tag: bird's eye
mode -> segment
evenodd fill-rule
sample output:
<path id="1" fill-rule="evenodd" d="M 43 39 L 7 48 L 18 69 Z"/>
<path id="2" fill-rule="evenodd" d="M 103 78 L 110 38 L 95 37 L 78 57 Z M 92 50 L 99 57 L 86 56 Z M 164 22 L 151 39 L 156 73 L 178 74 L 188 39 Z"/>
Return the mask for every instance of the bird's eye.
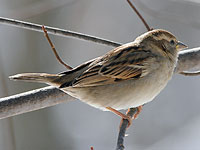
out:
<path id="1" fill-rule="evenodd" d="M 171 45 L 174 45 L 175 43 L 174 39 L 173 41 L 172 39 L 170 42 Z"/>

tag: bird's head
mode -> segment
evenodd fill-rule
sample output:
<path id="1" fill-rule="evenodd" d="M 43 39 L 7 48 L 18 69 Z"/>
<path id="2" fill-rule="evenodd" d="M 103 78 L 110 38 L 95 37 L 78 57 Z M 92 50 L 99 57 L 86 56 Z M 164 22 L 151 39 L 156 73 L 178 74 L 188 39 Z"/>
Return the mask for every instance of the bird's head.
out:
<path id="1" fill-rule="evenodd" d="M 136 41 L 138 41 L 138 43 L 146 49 L 150 49 L 151 50 L 155 53 L 160 54 L 160 55 L 165 57 L 168 56 L 168 58 L 172 59 L 176 59 L 178 55 L 178 51 L 182 50 L 185 48 L 187 48 L 187 46 L 181 42 L 177 40 L 175 36 L 171 33 L 165 30 L 160 29 L 156 29 L 145 33 L 137 38 Z"/>

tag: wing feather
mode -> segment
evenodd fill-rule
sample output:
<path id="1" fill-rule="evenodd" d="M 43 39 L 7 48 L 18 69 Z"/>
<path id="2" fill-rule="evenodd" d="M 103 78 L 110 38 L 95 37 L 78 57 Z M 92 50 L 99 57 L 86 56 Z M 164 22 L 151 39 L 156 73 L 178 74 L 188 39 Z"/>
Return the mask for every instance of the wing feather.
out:
<path id="1" fill-rule="evenodd" d="M 90 65 L 88 69 L 81 74 L 73 83 L 73 87 L 80 87 L 95 86 L 99 86 L 109 84 L 113 84 L 116 82 L 120 82 L 124 80 L 135 79 L 137 79 L 146 75 L 150 72 L 148 68 L 155 62 L 155 56 L 148 50 L 144 50 L 134 45 L 127 44 L 122 46 L 121 46 L 108 53 L 102 57 L 100 57 Z"/>

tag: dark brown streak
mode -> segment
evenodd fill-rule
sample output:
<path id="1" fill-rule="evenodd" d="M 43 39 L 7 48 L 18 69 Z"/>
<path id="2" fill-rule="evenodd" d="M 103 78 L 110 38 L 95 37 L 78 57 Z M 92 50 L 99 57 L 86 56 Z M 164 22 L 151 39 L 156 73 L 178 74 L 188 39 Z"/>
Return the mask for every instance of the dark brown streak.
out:
<path id="1" fill-rule="evenodd" d="M 107 67 L 109 68 L 110 67 L 116 66 L 122 63 L 120 61 L 116 62 L 115 61 L 106 66 Z"/>
<path id="2" fill-rule="evenodd" d="M 124 70 L 123 69 L 120 71 L 115 73 L 115 76 L 117 76 L 121 74 Z"/>
<path id="3" fill-rule="evenodd" d="M 115 57 L 114 55 L 114 60 L 118 59 L 125 51 L 120 51 Z"/>
<path id="4" fill-rule="evenodd" d="M 123 67 L 121 70 L 121 68 L 110 74 L 116 76 L 118 76 L 116 74 L 120 73 L 120 74 L 124 72 L 126 69 L 127 71 L 127 67 Z"/>
<path id="5" fill-rule="evenodd" d="M 92 69 L 98 69 L 103 65 L 98 65 L 100 64 L 92 66 Z"/>
<path id="6" fill-rule="evenodd" d="M 127 63 L 127 60 L 124 60 L 119 63 L 122 65 L 123 65 Z"/>
<path id="7" fill-rule="evenodd" d="M 130 68 L 127 70 L 127 74 L 126 75 L 127 77 L 131 75 L 132 74 L 136 74 L 138 71 L 138 69 Z"/>
<path id="8" fill-rule="evenodd" d="M 137 59 L 132 59 L 130 62 L 130 64 L 138 64 L 139 62 L 139 64 L 145 60 L 147 58 L 139 58 Z"/>
<path id="9" fill-rule="evenodd" d="M 122 79 L 117 78 L 113 81 L 117 82 L 122 81 Z"/>
<path id="10" fill-rule="evenodd" d="M 114 68 L 113 68 L 107 71 L 101 73 L 103 73 L 103 75 L 106 75 L 114 71 L 115 69 L 116 71 L 116 67 Z"/>
<path id="11" fill-rule="evenodd" d="M 72 82 L 66 82 L 62 84 L 59 88 L 63 88 L 67 87 L 72 86 Z"/>
<path id="12" fill-rule="evenodd" d="M 111 75 L 116 76 L 117 73 L 121 72 L 121 73 L 126 69 L 122 68 L 121 70 L 121 67 L 117 67 L 111 74 Z"/>
<path id="13" fill-rule="evenodd" d="M 89 61 L 77 67 L 72 70 L 66 71 L 59 73 L 59 75 L 66 74 L 64 75 L 70 74 L 74 72 L 78 71 L 86 67 L 94 61 L 92 60 L 90 61 Z"/>
<path id="14" fill-rule="evenodd" d="M 101 72 L 106 72 L 108 69 L 108 67 L 107 66 L 103 67 L 100 71 Z"/>
<path id="15" fill-rule="evenodd" d="M 132 50 L 134 50 L 134 51 L 139 49 L 139 47 L 137 46 L 131 46 L 129 47 L 124 49 L 124 51 L 128 52 Z"/>
<path id="16" fill-rule="evenodd" d="M 141 73 L 137 75 L 131 78 L 136 79 L 137 79 L 141 77 L 142 73 Z"/>
<path id="17" fill-rule="evenodd" d="M 77 80 L 81 80 L 89 77 L 94 76 L 98 74 L 98 72 L 93 72 L 95 73 L 85 74 L 84 74 L 77 79 Z"/>
<path id="18" fill-rule="evenodd" d="M 134 51 L 139 49 L 139 47 L 135 46 L 132 46 L 128 47 L 124 49 L 121 51 L 120 50 L 120 54 L 119 52 L 115 57 L 114 55 L 114 60 L 119 58 L 122 54 L 126 52 L 126 53 L 131 51 L 132 49 Z"/>
<path id="19" fill-rule="evenodd" d="M 107 79 L 99 81 L 92 83 L 95 84 L 99 84 L 107 81 Z"/>
<path id="20" fill-rule="evenodd" d="M 79 81 L 80 81 L 86 78 L 92 77 L 93 76 L 98 75 L 98 72 L 85 76 L 79 76 L 81 77 L 76 80 Z"/>
<path id="21" fill-rule="evenodd" d="M 93 70 L 93 67 L 92 70 L 90 70 L 86 72 L 84 72 L 83 77 L 89 75 L 89 74 L 93 74 L 97 72 L 98 72 L 99 68 Z"/>

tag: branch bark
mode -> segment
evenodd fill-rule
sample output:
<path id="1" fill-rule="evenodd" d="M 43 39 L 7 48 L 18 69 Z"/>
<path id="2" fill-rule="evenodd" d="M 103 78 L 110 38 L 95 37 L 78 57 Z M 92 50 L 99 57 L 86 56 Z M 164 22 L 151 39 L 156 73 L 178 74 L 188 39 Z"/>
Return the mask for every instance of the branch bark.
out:
<path id="1" fill-rule="evenodd" d="M 49 86 L 44 88 L 38 89 L 23 93 L 7 97 L 1 98 L 0 99 L 0 119 L 6 118 L 20 114 L 36 110 L 41 109 L 47 107 L 53 106 L 60 103 L 67 102 L 74 100 L 76 99 L 72 97 L 57 89 L 53 87 Z"/>
<path id="2" fill-rule="evenodd" d="M 114 47 L 120 46 L 121 44 L 116 42 L 107 40 L 102 38 L 100 38 L 93 36 L 85 34 L 72 31 L 61 29 L 56 28 L 47 26 L 45 26 L 45 28 L 48 32 L 50 34 L 66 37 L 69 37 L 83 40 L 88 41 L 90 41 L 101 44 Z M 42 25 L 32 23 L 28 22 L 21 21 L 8 18 L 0 17 L 0 24 L 7 24 L 5 25 L 13 26 L 25 29 L 41 32 L 43 32 L 42 27 Z"/>
<path id="3" fill-rule="evenodd" d="M 128 120 L 125 119 L 124 118 L 120 128 L 118 136 L 117 145 L 116 150 L 124 150 L 124 145 L 123 142 L 124 144 L 124 139 L 127 127 L 128 127 Z M 130 111 L 126 114 L 132 118 L 134 115 L 135 113 L 136 115 L 137 109 L 138 108 L 130 108 Z"/>
<path id="4" fill-rule="evenodd" d="M 184 71 L 195 70 L 200 70 L 200 47 L 196 47 L 198 48 L 189 49 L 182 51 L 179 53 L 179 57 L 175 72 L 175 73 L 179 73 Z"/>

